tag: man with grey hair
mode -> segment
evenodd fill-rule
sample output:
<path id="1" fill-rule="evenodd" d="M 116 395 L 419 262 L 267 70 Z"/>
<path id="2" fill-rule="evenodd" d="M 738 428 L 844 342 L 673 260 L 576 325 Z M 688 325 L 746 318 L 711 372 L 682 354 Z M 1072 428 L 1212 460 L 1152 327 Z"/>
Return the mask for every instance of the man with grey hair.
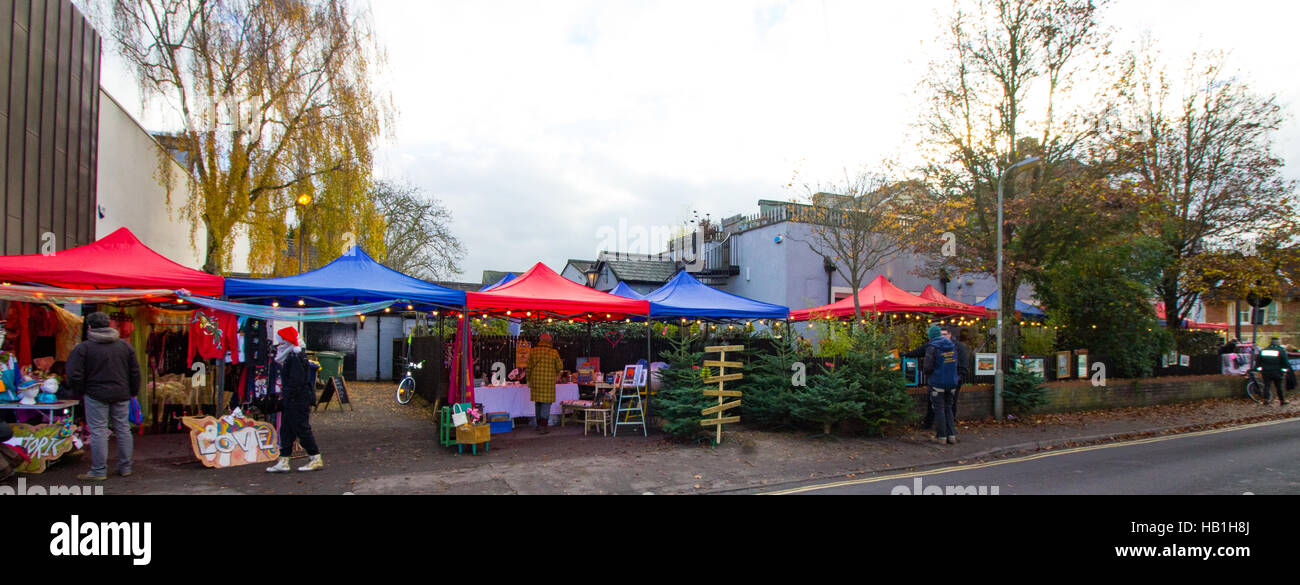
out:
<path id="1" fill-rule="evenodd" d="M 112 328 L 108 316 L 100 311 L 87 315 L 88 339 L 77 345 L 69 355 L 66 366 L 68 387 L 78 395 L 83 395 L 87 423 L 91 432 L 91 470 L 77 479 L 101 481 L 107 478 L 107 461 L 108 427 L 111 420 L 118 447 L 117 471 L 123 478 L 132 475 L 132 440 L 129 419 L 129 400 L 139 392 L 140 372 L 134 349 L 119 337 L 118 331 Z"/>

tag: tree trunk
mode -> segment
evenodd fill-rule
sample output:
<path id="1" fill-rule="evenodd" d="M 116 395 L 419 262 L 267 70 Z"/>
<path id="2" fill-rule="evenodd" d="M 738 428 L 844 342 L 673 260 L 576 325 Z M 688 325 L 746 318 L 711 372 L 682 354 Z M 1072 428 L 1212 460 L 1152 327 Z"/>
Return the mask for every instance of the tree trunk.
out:
<path id="1" fill-rule="evenodd" d="M 1159 288 L 1161 299 L 1164 304 L 1166 327 L 1171 333 L 1183 328 L 1180 316 L 1183 308 L 1179 303 L 1178 288 L 1177 284 L 1181 274 L 1175 271 L 1168 271 L 1162 279 Z"/>
<path id="2" fill-rule="evenodd" d="M 206 217 L 203 223 L 207 234 L 206 241 L 205 261 L 202 270 L 210 274 L 219 274 L 221 270 L 220 253 L 220 239 L 216 233 L 211 227 Z"/>
<path id="3" fill-rule="evenodd" d="M 1011 371 L 1015 363 L 1013 357 L 1019 353 L 1020 328 L 1015 308 L 1017 293 L 1020 284 L 1018 276 L 1008 278 L 1004 276 L 1003 288 L 999 292 L 999 315 L 1003 322 L 1003 353 L 999 359 L 1004 371 Z"/>

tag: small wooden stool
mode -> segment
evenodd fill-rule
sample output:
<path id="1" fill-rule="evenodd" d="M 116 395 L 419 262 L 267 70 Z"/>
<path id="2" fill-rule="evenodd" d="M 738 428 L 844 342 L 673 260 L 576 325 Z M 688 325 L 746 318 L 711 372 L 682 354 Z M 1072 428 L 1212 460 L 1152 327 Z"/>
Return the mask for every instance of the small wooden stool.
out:
<path id="1" fill-rule="evenodd" d="M 602 435 L 607 437 L 607 429 L 610 418 L 610 408 L 588 408 L 583 410 L 584 414 L 584 435 L 588 435 L 588 430 L 593 426 L 598 426 L 602 431 Z"/>

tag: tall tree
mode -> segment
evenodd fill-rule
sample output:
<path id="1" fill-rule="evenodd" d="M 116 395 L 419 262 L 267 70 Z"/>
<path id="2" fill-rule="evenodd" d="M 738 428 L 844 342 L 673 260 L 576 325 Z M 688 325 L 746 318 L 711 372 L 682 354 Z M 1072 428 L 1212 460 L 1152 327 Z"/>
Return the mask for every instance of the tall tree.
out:
<path id="1" fill-rule="evenodd" d="M 896 199 L 908 197 L 915 184 L 891 182 L 882 174 L 863 171 L 851 176 L 846 170 L 843 182 L 836 184 L 805 185 L 807 197 L 813 206 L 806 219 L 812 228 L 812 238 L 807 242 L 810 247 L 835 267 L 853 289 L 855 317 L 861 318 L 862 312 L 859 294 L 868 273 L 880 264 L 894 258 L 906 248 L 908 224 L 904 223 L 896 212 Z"/>
<path id="2" fill-rule="evenodd" d="M 1227 287 L 1242 295 L 1255 289 L 1262 293 L 1285 287 L 1279 269 L 1290 262 L 1285 258 L 1297 233 L 1295 183 L 1282 177 L 1283 160 L 1273 152 L 1273 140 L 1286 118 L 1276 96 L 1257 94 L 1240 78 L 1227 72 L 1222 55 L 1193 56 L 1180 83 L 1161 66 L 1158 52 L 1145 45 L 1125 55 L 1115 94 L 1115 105 L 1106 118 L 1106 142 L 1116 163 L 1117 176 L 1141 198 L 1145 232 L 1162 242 L 1166 256 L 1156 292 L 1166 307 L 1168 328 L 1179 329 L 1202 293 L 1213 287 Z"/>
<path id="3" fill-rule="evenodd" d="M 174 110 L 179 130 L 169 145 L 190 171 L 191 195 L 181 209 L 195 230 L 201 225 L 207 230 L 204 270 L 217 274 L 228 266 L 236 238 L 246 234 L 251 244 L 249 267 L 255 274 L 282 271 L 290 221 L 309 231 L 314 222 L 318 235 L 333 230 L 358 233 L 379 214 L 368 201 L 372 152 L 393 109 L 372 87 L 370 75 L 383 56 L 373 39 L 368 10 L 349 0 L 111 0 L 115 46 L 136 73 L 146 97 L 160 100 Z M 305 194 L 312 202 L 295 210 L 295 203 Z"/>
<path id="4" fill-rule="evenodd" d="M 1111 220 L 1125 213 L 1125 197 L 1106 181 L 1107 171 L 1089 161 L 1087 147 L 1096 130 L 1089 118 L 1088 98 L 1078 89 L 1084 80 L 1101 72 L 1098 56 L 1106 50 L 1106 36 L 1097 23 L 1097 2 L 1086 0 L 991 0 L 956 4 L 942 41 L 946 51 L 932 66 L 920 88 L 929 105 L 919 125 L 925 137 L 921 146 L 929 161 L 920 169 L 928 187 L 914 203 L 910 215 L 918 224 L 918 251 L 936 258 L 929 268 L 994 275 L 999 247 L 1004 251 L 1004 277 L 1000 296 L 1002 316 L 1012 314 L 1019 285 L 1035 277 L 1052 258 L 1064 255 L 1069 247 L 1098 242 Z M 1005 185 L 1004 240 L 997 241 L 998 185 L 1005 170 L 1032 155 L 1042 162 L 1012 174 Z M 938 258 L 939 235 L 947 232 L 955 234 L 960 251 L 955 258 Z M 1014 351 L 1020 334 L 1015 319 L 1007 319 L 1007 351 Z"/>
<path id="5" fill-rule="evenodd" d="M 437 198 L 425 195 L 419 188 L 408 184 L 380 180 L 374 187 L 374 200 L 384 219 L 383 241 L 385 253 L 380 257 L 385 265 L 396 270 L 427 280 L 444 279 L 460 272 L 460 262 L 465 254 L 464 246 L 451 232 L 451 213 Z"/>

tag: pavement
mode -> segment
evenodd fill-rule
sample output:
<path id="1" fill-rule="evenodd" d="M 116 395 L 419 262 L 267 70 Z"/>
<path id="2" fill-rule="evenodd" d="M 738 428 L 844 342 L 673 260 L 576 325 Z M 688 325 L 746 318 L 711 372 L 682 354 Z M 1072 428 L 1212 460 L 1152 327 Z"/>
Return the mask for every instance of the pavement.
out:
<path id="1" fill-rule="evenodd" d="M 355 409 L 341 411 L 335 406 L 313 415 L 312 422 L 327 467 L 322 471 L 268 474 L 260 464 L 218 470 L 202 467 L 192 454 L 187 433 L 135 436 L 135 474 L 129 478 L 110 477 L 104 484 L 105 494 L 673 494 L 764 493 L 812 483 L 991 460 L 1035 452 L 1129 439 L 1191 432 L 1300 416 L 1300 406 L 1258 405 L 1244 398 L 1081 413 L 1032 416 L 1013 421 L 958 421 L 958 445 L 934 445 L 927 433 L 914 429 L 895 429 L 884 437 L 819 437 L 810 432 L 771 432 L 728 426 L 721 445 L 675 443 L 650 430 L 648 438 L 621 429 L 617 438 L 583 433 L 582 426 L 555 427 L 545 436 L 522 424 L 512 433 L 495 435 L 488 452 L 458 454 L 437 444 L 432 410 L 418 399 L 407 405 L 397 405 L 391 383 L 348 383 Z M 88 469 L 88 454 L 59 462 L 40 476 L 26 476 L 27 485 L 77 485 L 76 475 Z M 294 467 L 306 461 L 301 454 Z"/>

